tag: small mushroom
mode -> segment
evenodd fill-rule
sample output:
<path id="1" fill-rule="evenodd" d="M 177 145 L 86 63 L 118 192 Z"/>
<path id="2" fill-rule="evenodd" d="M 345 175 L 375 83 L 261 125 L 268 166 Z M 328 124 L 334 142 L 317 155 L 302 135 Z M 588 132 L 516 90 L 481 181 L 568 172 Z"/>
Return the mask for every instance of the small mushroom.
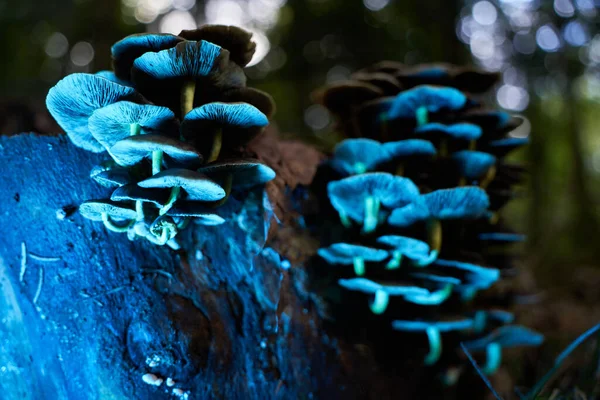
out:
<path id="1" fill-rule="evenodd" d="M 445 189 L 437 190 L 422 196 L 432 217 L 439 220 L 448 219 L 473 219 L 478 218 L 484 215 L 489 206 L 489 200 L 487 194 L 481 188 L 473 187 L 460 187 L 462 188 Z"/>
<path id="2" fill-rule="evenodd" d="M 111 195 L 111 201 L 140 201 L 146 203 L 151 203 L 159 207 L 163 207 L 168 202 L 169 192 L 167 189 L 161 190 L 144 188 L 132 183 L 117 188 Z"/>
<path id="3" fill-rule="evenodd" d="M 415 134 L 435 143 L 438 149 L 438 155 L 446 157 L 449 151 L 448 146 L 449 142 L 454 144 L 457 143 L 459 144 L 464 143 L 471 149 L 475 148 L 475 143 L 482 135 L 483 131 L 479 126 L 469 123 L 458 123 L 447 125 L 439 123 L 429 123 L 419 126 L 415 130 Z M 464 145 L 459 148 L 465 148 Z"/>
<path id="4" fill-rule="evenodd" d="M 115 187 L 119 187 L 127 184 L 131 182 L 132 180 L 128 169 L 120 166 L 112 165 L 99 165 L 94 167 L 90 173 L 90 177 L 102 186 L 111 188 Z"/>
<path id="5" fill-rule="evenodd" d="M 500 273 L 499 269 L 486 267 L 464 262 L 452 260 L 437 259 L 429 267 L 432 271 L 442 273 L 444 276 L 450 274 L 459 276 L 462 282 L 461 285 L 457 286 L 457 290 L 462 292 L 466 290 L 470 291 L 484 290 L 489 288 L 500 279 Z"/>
<path id="6" fill-rule="evenodd" d="M 530 140 L 527 138 L 506 138 L 502 139 L 496 140 L 490 142 L 483 146 L 482 150 L 493 154 L 497 157 L 503 157 L 515 150 L 528 144 Z"/>
<path id="7" fill-rule="evenodd" d="M 439 359 L 442 353 L 442 342 L 441 333 L 455 331 L 467 331 L 473 328 L 474 322 L 472 319 L 461 319 L 449 321 L 422 321 L 396 320 L 392 321 L 392 329 L 404 332 L 423 332 L 427 334 L 429 345 L 429 351 L 424 360 L 424 364 L 429 366 L 435 364 Z"/>
<path id="8" fill-rule="evenodd" d="M 150 52 L 156 52 L 174 47 L 178 43 L 184 40 L 183 38 L 168 34 L 135 34 L 126 37 L 113 45 L 111 49 L 115 74 L 120 79 L 131 81 L 131 70 L 135 60 L 144 54 Z"/>
<path id="9" fill-rule="evenodd" d="M 380 218 L 388 218 L 385 214 L 388 210 L 396 209 L 408 205 L 419 197 L 419 190 L 410 179 L 399 177 L 386 173 L 369 173 L 350 177 L 338 181 L 330 182 L 328 186 L 328 195 L 332 205 L 338 212 L 343 223 L 348 226 L 351 220 L 362 222 L 364 233 L 369 233 L 375 230 Z"/>
<path id="10" fill-rule="evenodd" d="M 226 220 L 215 212 L 215 208 L 210 208 L 201 203 L 191 202 L 178 202 L 175 206 L 168 211 L 167 215 L 174 217 L 194 218 L 194 221 L 201 225 L 213 226 L 223 224 Z"/>
<path id="11" fill-rule="evenodd" d="M 126 101 L 120 101 L 94 111 L 90 118 L 88 123 L 89 129 L 95 139 L 109 150 L 118 142 L 129 137 L 134 137 L 141 134 L 159 134 L 164 136 L 177 137 L 179 132 L 179 125 L 173 112 L 167 108 L 153 105 L 141 105 Z"/>
<path id="12" fill-rule="evenodd" d="M 396 161 L 396 175 L 403 175 L 404 169 L 404 163 L 411 159 L 420 159 L 433 156 L 436 154 L 436 150 L 433 144 L 427 140 L 415 139 L 409 139 L 400 141 L 384 143 L 383 146 L 388 155 L 389 159 Z"/>
<path id="13" fill-rule="evenodd" d="M 136 215 L 136 211 L 117 203 L 112 202 L 108 200 L 92 200 L 82 203 L 79 207 L 80 213 L 86 218 L 95 221 L 102 221 L 109 230 L 116 232 L 124 232 L 128 231 L 135 221 Z"/>
<path id="14" fill-rule="evenodd" d="M 191 110 L 185 117 L 181 127 L 181 133 L 184 138 L 194 141 L 204 154 L 208 155 L 207 162 L 214 162 L 220 154 L 222 143 L 226 143 L 233 147 L 247 142 L 263 128 L 268 124 L 268 119 L 259 109 L 248 103 L 231 103 L 213 102 Z M 208 147 L 206 142 L 211 143 Z M 206 139 L 207 135 L 210 139 Z"/>
<path id="15" fill-rule="evenodd" d="M 251 61 L 256 49 L 256 43 L 251 40 L 253 34 L 236 26 L 218 25 L 204 25 L 199 28 L 194 30 L 184 30 L 178 35 L 186 40 L 197 41 L 204 40 L 215 44 L 229 51 L 231 60 L 243 68 Z"/>
<path id="16" fill-rule="evenodd" d="M 225 192 L 223 188 L 201 173 L 189 170 L 176 168 L 172 168 L 156 174 L 149 178 L 138 183 L 139 186 L 145 188 L 155 188 L 159 189 L 179 187 L 185 191 L 185 196 L 181 197 L 186 200 L 197 201 L 215 201 L 219 200 L 225 196 Z"/>
<path id="17" fill-rule="evenodd" d="M 502 352 L 502 348 L 529 346 L 538 346 L 542 344 L 544 340 L 544 336 L 523 326 L 514 325 L 500 327 L 486 336 L 478 339 L 467 341 L 462 344 L 468 351 L 477 352 L 486 352 L 486 362 L 481 371 L 487 375 L 493 374 L 501 364 Z"/>
<path id="18" fill-rule="evenodd" d="M 342 174 L 347 175 L 356 175 L 375 170 L 377 166 L 389 160 L 389 154 L 385 149 L 384 145 L 375 140 L 360 138 L 358 139 L 347 139 L 336 145 L 331 162 L 332 167 Z"/>
<path id="19" fill-rule="evenodd" d="M 275 104 L 272 96 L 265 92 L 254 88 L 244 87 L 235 87 L 221 91 L 214 101 L 218 101 L 228 103 L 248 103 L 260 110 L 269 120 L 275 112 Z"/>
<path id="20" fill-rule="evenodd" d="M 191 169 L 195 169 L 201 165 L 203 159 L 201 154 L 191 144 L 187 143 L 161 135 L 149 134 L 145 135 L 131 136 L 121 140 L 110 148 L 110 152 L 117 163 L 124 166 L 133 166 L 149 156 L 154 160 L 159 152 L 159 160 L 157 165 L 153 165 L 153 172 L 156 173 L 160 170 L 162 163 L 160 159 L 166 154 L 174 166 L 179 166 Z"/>
<path id="21" fill-rule="evenodd" d="M 140 104 L 146 101 L 133 88 L 120 85 L 102 77 L 90 74 L 76 73 L 67 76 L 57 83 L 49 92 L 46 99 L 47 108 L 57 122 L 65 131 L 73 143 L 77 146 L 93 152 L 101 152 L 106 149 L 93 137 L 88 126 L 88 121 L 93 112 L 101 108 L 119 101 L 132 101 Z"/>
<path id="22" fill-rule="evenodd" d="M 496 168 L 496 157 L 488 153 L 477 151 L 465 150 L 454 153 L 451 157 L 456 164 L 461 178 L 460 186 L 474 181 L 478 181 L 480 186 L 484 188 L 494 179 Z"/>
<path id="23" fill-rule="evenodd" d="M 456 89 L 448 87 L 438 87 L 426 85 L 422 85 L 406 91 L 402 92 L 396 96 L 385 116 L 386 120 L 401 118 L 416 119 L 418 126 L 424 125 L 429 122 L 429 114 L 444 111 L 460 111 L 468 105 L 468 99 L 463 93 Z"/>
<path id="24" fill-rule="evenodd" d="M 339 265 L 353 265 L 355 274 L 360 277 L 365 274 L 365 262 L 383 262 L 388 256 L 388 252 L 384 250 L 376 249 L 363 246 L 344 243 L 337 243 L 325 248 L 318 249 L 318 255 L 324 259 L 330 264 Z"/>
<path id="25" fill-rule="evenodd" d="M 430 264 L 436 259 L 438 255 L 436 251 L 431 251 L 428 244 L 420 240 L 408 237 L 393 235 L 386 235 L 378 238 L 376 242 L 393 248 L 392 252 L 392 258 L 388 263 L 386 267 L 388 269 L 394 269 L 399 268 L 404 257 L 408 258 L 411 264 L 417 267 L 424 267 Z"/>

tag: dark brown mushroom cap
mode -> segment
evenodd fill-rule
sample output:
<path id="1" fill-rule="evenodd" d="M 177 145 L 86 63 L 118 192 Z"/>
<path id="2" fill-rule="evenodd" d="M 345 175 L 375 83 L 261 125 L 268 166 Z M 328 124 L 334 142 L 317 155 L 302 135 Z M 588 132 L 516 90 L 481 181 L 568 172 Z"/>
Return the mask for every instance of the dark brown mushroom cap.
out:
<path id="1" fill-rule="evenodd" d="M 92 170 L 89 176 L 102 186 L 111 188 L 125 185 L 131 182 L 132 180 L 128 169 L 119 166 L 115 166 L 97 165 Z"/>
<path id="2" fill-rule="evenodd" d="M 128 184 L 118 188 L 112 193 L 111 198 L 112 201 L 139 201 L 152 203 L 158 207 L 164 206 L 168 201 L 170 193 L 169 189 L 150 189 L 141 187 L 135 184 Z"/>
<path id="3" fill-rule="evenodd" d="M 270 119 L 275 114 L 276 110 L 275 104 L 272 96 L 267 93 L 257 89 L 246 87 L 239 87 L 237 88 L 232 88 L 219 93 L 216 101 L 231 103 L 237 103 L 241 102 L 250 104 L 258 109 Z"/>
<path id="4" fill-rule="evenodd" d="M 405 67 L 398 70 L 394 75 L 398 80 L 402 84 L 408 88 L 420 85 L 427 84 L 452 87 L 472 93 L 482 93 L 488 90 L 500 79 L 498 74 L 480 70 L 469 67 L 461 67 L 445 63 L 435 63 L 433 64 L 420 64 L 415 67 Z"/>
<path id="5" fill-rule="evenodd" d="M 362 69 L 357 72 L 366 72 L 370 73 L 374 72 L 383 73 L 387 74 L 394 75 L 399 71 L 405 69 L 406 65 L 400 62 L 394 61 L 384 60 Z"/>
<path id="6" fill-rule="evenodd" d="M 397 94 L 401 90 L 401 86 L 396 78 L 389 74 L 378 72 L 359 72 L 352 74 L 351 78 L 357 81 L 362 82 L 368 83 L 378 87 L 383 91 L 383 96 L 389 96 Z"/>
<path id="7" fill-rule="evenodd" d="M 226 194 L 223 188 L 203 174 L 191 170 L 175 168 L 172 168 L 156 174 L 149 178 L 138 183 L 139 187 L 163 189 L 166 188 L 181 187 L 186 193 L 185 199 L 193 201 L 216 201 L 224 198 Z"/>
<path id="8" fill-rule="evenodd" d="M 345 115 L 354 108 L 364 103 L 378 98 L 384 96 L 384 91 L 379 87 L 371 83 L 350 80 L 333 84 L 328 86 L 322 90 L 314 93 L 313 96 L 316 101 L 320 103 L 332 112 L 339 115 Z"/>
<path id="9" fill-rule="evenodd" d="M 214 162 L 201 167 L 198 171 L 205 174 L 210 177 L 220 181 L 224 180 L 227 175 L 232 174 L 232 187 L 241 188 L 245 188 L 263 184 L 275 178 L 276 174 L 271 168 L 255 159 L 234 159 Z"/>
<path id="10" fill-rule="evenodd" d="M 216 213 L 218 209 L 207 207 L 204 203 L 192 202 L 178 202 L 168 211 L 167 215 L 175 217 L 193 217 L 196 223 L 209 226 L 219 225 L 225 222 L 225 219 Z"/>
<path id="11" fill-rule="evenodd" d="M 136 211 L 126 206 L 104 199 L 102 200 L 90 200 L 83 203 L 79 206 L 79 212 L 86 218 L 95 221 L 103 221 L 103 214 L 105 213 L 112 218 L 119 220 L 123 220 L 134 219 L 136 216 Z"/>
<path id="12" fill-rule="evenodd" d="M 165 154 L 177 165 L 193 169 L 198 167 L 202 164 L 203 158 L 201 154 L 191 144 L 187 143 L 161 135 L 137 135 L 128 137 L 118 142 L 110 148 L 110 152 L 115 159 L 120 165 L 127 166 L 131 166 L 137 164 L 145 158 L 151 156 L 153 151 L 161 151 Z"/>
<path id="13" fill-rule="evenodd" d="M 135 34 L 126 37 L 113 45 L 111 49 L 115 74 L 118 78 L 129 81 L 131 78 L 131 70 L 135 60 L 147 52 L 156 52 L 174 47 L 178 43 L 185 39 L 169 34 Z"/>
<path id="14" fill-rule="evenodd" d="M 205 40 L 226 49 L 230 52 L 230 60 L 236 63 L 242 67 L 246 66 L 251 60 L 255 52 L 256 47 L 256 43 L 251 40 L 252 33 L 235 26 L 219 25 L 206 25 L 194 30 L 184 30 L 178 35 L 187 40 L 198 41 Z"/>

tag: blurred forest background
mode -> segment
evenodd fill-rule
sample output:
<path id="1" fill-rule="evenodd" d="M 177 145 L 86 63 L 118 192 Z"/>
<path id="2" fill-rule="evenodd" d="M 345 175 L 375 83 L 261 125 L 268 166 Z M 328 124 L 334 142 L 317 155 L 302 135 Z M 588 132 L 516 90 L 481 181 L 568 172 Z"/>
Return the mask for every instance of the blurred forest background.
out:
<path id="1" fill-rule="evenodd" d="M 503 74 L 501 81 L 487 101 L 511 112 L 525 114 L 531 122 L 531 147 L 514 156 L 526 161 L 531 170 L 530 189 L 524 198 L 509 207 L 508 215 L 515 227 L 528 233 L 525 258 L 544 290 L 555 290 L 563 282 L 572 282 L 578 271 L 589 271 L 600 264 L 600 0 L 197 0 L 0 0 L 0 35 L 3 51 L 0 67 L 0 126 L 3 134 L 33 130 L 49 132 L 58 130 L 44 110 L 44 100 L 47 90 L 61 77 L 72 72 L 92 72 L 110 68 L 110 46 L 125 35 L 146 31 L 175 33 L 207 23 L 235 24 L 252 31 L 259 49 L 247 72 L 252 85 L 273 94 L 278 106 L 275 121 L 285 136 L 313 142 L 325 148 L 332 143 L 332 122 L 324 108 L 311 102 L 311 92 L 326 83 L 347 78 L 352 71 L 383 59 L 397 60 L 409 64 L 439 61 L 474 65 Z"/>

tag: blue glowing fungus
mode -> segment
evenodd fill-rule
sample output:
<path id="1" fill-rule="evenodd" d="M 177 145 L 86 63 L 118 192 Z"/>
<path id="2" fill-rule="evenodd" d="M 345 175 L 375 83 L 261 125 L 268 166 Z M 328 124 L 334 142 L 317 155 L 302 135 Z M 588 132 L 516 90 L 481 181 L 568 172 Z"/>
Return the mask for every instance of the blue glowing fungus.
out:
<path id="1" fill-rule="evenodd" d="M 190 202 L 180 201 L 175 204 L 166 214 L 173 217 L 194 218 L 194 222 L 201 225 L 214 226 L 225 223 L 225 219 L 221 216 L 217 214 L 217 210 L 213 208 L 209 207 L 202 203 L 196 202 Z"/>
<path id="2" fill-rule="evenodd" d="M 526 240 L 526 235 L 513 233 L 501 232 L 491 232 L 489 233 L 482 233 L 478 235 L 478 238 L 483 241 L 489 242 L 504 243 L 515 243 L 522 242 Z"/>
<path id="3" fill-rule="evenodd" d="M 95 74 L 96 75 L 104 78 L 121 85 L 126 86 L 132 86 L 132 83 L 124 79 L 119 79 L 113 71 L 103 70 L 105 71 L 100 71 Z"/>
<path id="4" fill-rule="evenodd" d="M 474 181 L 479 181 L 483 188 L 492 179 L 494 178 L 495 172 L 496 157 L 488 153 L 477 151 L 464 150 L 452 154 L 452 159 L 456 162 L 460 175 L 469 182 Z"/>
<path id="5" fill-rule="evenodd" d="M 478 218 L 485 214 L 489 206 L 489 200 L 487 194 L 483 189 L 475 187 L 461 187 L 459 188 L 445 189 L 437 190 L 422 196 L 432 217 L 439 220 L 450 219 L 460 219 L 467 218 L 471 219 Z"/>
<path id="6" fill-rule="evenodd" d="M 231 180 L 229 186 L 236 188 L 249 188 L 258 185 L 262 185 L 274 179 L 276 175 L 275 171 L 268 166 L 259 162 L 258 160 L 243 158 L 239 159 L 219 161 L 204 165 L 198 171 L 217 181 L 224 181 Z"/>
<path id="7" fill-rule="evenodd" d="M 386 119 L 405 118 L 417 119 L 417 125 L 423 125 L 429 123 L 429 114 L 438 112 L 442 110 L 455 111 L 462 109 L 467 103 L 467 98 L 463 93 L 456 89 L 448 87 L 438 87 L 423 85 L 400 93 L 396 97 L 387 113 Z"/>
<path id="8" fill-rule="evenodd" d="M 420 240 L 408 237 L 393 235 L 386 235 L 378 238 L 376 243 L 386 245 L 392 248 L 392 258 L 388 263 L 386 267 L 388 269 L 395 269 L 400 267 L 404 256 L 408 259 L 411 265 L 419 267 L 427 266 L 437 258 L 437 251 L 431 251 L 428 244 Z"/>
<path id="9" fill-rule="evenodd" d="M 203 160 L 202 156 L 193 145 L 161 135 L 148 134 L 144 135 L 131 136 L 121 140 L 109 149 L 110 153 L 118 164 L 124 166 L 132 166 L 147 158 L 151 158 L 156 152 L 160 152 L 168 157 L 169 161 L 176 166 L 184 166 L 191 169 L 197 168 L 201 165 Z"/>
<path id="10" fill-rule="evenodd" d="M 388 154 L 389 159 L 399 159 L 409 157 L 428 156 L 432 156 L 436 154 L 436 150 L 433 144 L 427 140 L 415 139 L 409 139 L 393 142 L 389 142 L 382 145 Z"/>
<path id="11" fill-rule="evenodd" d="M 437 259 L 433 262 L 432 267 L 439 267 L 442 272 L 446 274 L 450 273 L 461 276 L 461 280 L 463 282 L 458 289 L 461 290 L 468 288 L 476 290 L 482 290 L 487 289 L 499 280 L 500 276 L 500 272 L 498 269 L 485 267 L 465 262 L 450 260 Z"/>
<path id="12" fill-rule="evenodd" d="M 391 210 L 403 207 L 409 204 L 419 196 L 418 189 L 411 180 L 386 173 L 367 173 L 346 178 L 339 181 L 329 182 L 328 187 L 328 193 L 331 203 L 339 214 L 342 221 L 354 220 L 363 223 L 363 233 L 369 233 L 375 230 L 381 217 L 388 218 L 385 214 L 381 214 L 386 210 Z"/>
<path id="13" fill-rule="evenodd" d="M 353 265 L 356 276 L 361 276 L 365 274 L 365 262 L 383 262 L 388 256 L 388 251 L 363 246 L 344 243 L 337 243 L 325 248 L 318 249 L 318 255 L 324 259 L 330 264 L 349 265 Z"/>
<path id="14" fill-rule="evenodd" d="M 139 187 L 161 189 L 178 187 L 184 190 L 185 194 L 181 199 L 193 201 L 203 201 L 207 202 L 221 200 L 225 195 L 225 190 L 220 186 L 201 173 L 184 169 L 174 168 L 162 171 L 138 183 Z"/>
<path id="15" fill-rule="evenodd" d="M 143 105 L 134 103 L 127 101 L 120 101 L 95 110 L 89 119 L 88 124 L 89 130 L 95 139 L 107 149 L 109 149 L 122 139 L 142 134 L 158 134 L 173 137 L 178 137 L 179 131 L 179 125 L 174 113 L 166 107 L 145 104 Z"/>
<path id="16" fill-rule="evenodd" d="M 158 207 L 163 207 L 168 202 L 169 194 L 169 190 L 159 190 L 143 188 L 135 184 L 127 184 L 114 190 L 111 196 L 111 201 L 139 201 L 145 203 L 151 203 Z"/>
<path id="17" fill-rule="evenodd" d="M 49 92 L 46 99 L 46 103 L 49 111 L 58 123 L 65 131 L 73 143 L 77 146 L 93 152 L 103 152 L 104 148 L 93 136 L 88 126 L 88 121 L 93 112 L 108 105 L 121 101 L 144 102 L 143 98 L 132 88 L 120 85 L 102 77 L 90 74 L 72 74 L 59 81 Z"/>
<path id="18" fill-rule="evenodd" d="M 122 186 L 132 182 L 132 178 L 130 174 L 128 169 L 122 167 L 117 165 L 99 165 L 94 167 L 90 173 L 90 177 L 102 186 L 111 188 L 116 187 Z"/>
<path id="19" fill-rule="evenodd" d="M 102 221 L 107 228 L 108 229 L 115 232 L 124 232 L 128 231 L 135 221 L 136 215 L 136 211 L 124 205 L 105 200 L 90 200 L 83 203 L 79 207 L 79 212 L 86 218 L 95 221 Z"/>
<path id="20" fill-rule="evenodd" d="M 468 141 L 477 140 L 482 136 L 482 128 L 472 123 L 458 123 L 449 125 L 445 125 L 440 123 L 427 123 L 429 124 L 422 125 L 416 128 L 415 132 L 427 138 L 428 136 L 433 134 L 446 136 L 449 138 Z"/>
<path id="21" fill-rule="evenodd" d="M 389 155 L 382 144 L 377 141 L 369 139 L 360 138 L 358 139 L 347 139 L 336 145 L 333 154 L 333 158 L 331 162 L 332 166 L 339 172 L 345 175 L 355 175 L 373 171 L 379 165 L 389 160 Z"/>

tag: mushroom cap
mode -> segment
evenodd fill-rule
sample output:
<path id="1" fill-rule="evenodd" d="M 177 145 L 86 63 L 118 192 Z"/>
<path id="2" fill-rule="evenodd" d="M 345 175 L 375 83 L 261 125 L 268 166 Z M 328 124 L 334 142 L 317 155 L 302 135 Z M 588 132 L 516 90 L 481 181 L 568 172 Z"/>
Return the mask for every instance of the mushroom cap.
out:
<path id="1" fill-rule="evenodd" d="M 209 75 L 213 69 L 217 64 L 217 59 L 223 50 L 221 47 L 207 41 L 203 40 L 198 42 L 194 41 L 184 41 L 177 44 L 166 49 L 155 52 L 147 52 L 135 59 L 133 66 L 135 81 L 135 72 L 139 71 L 148 76 L 158 80 L 186 77 L 191 78 L 201 77 Z"/>
<path id="2" fill-rule="evenodd" d="M 142 105 L 126 101 L 120 101 L 94 111 L 89 119 L 88 124 L 89 129 L 95 139 L 107 149 L 109 149 L 121 140 L 129 137 L 131 133 L 131 124 L 138 124 L 141 128 L 141 133 L 148 134 L 159 134 L 173 137 L 177 137 L 179 132 L 179 124 L 173 112 L 167 108 L 148 104 Z"/>
<path id="3" fill-rule="evenodd" d="M 393 142 L 389 142 L 382 145 L 389 155 L 390 159 L 402 158 L 414 156 L 432 156 L 436 154 L 436 150 L 433 144 L 427 140 L 415 139 L 409 139 Z"/>
<path id="4" fill-rule="evenodd" d="M 487 289 L 490 287 L 500 279 L 500 272 L 498 269 L 485 267 L 460 261 L 437 259 L 433 263 L 429 268 L 433 270 L 438 270 L 445 274 L 456 274 L 460 275 L 464 285 L 476 289 Z"/>
<path id="5" fill-rule="evenodd" d="M 437 219 L 449 219 L 478 218 L 485 214 L 489 206 L 489 200 L 487 194 L 483 189 L 476 187 L 459 187 L 457 188 L 437 190 L 422 196 L 431 216 Z"/>
<path id="6" fill-rule="evenodd" d="M 118 78 L 114 72 L 109 70 L 103 70 L 102 71 L 98 71 L 95 75 L 102 77 L 116 83 L 124 86 L 128 86 L 132 87 L 132 83 L 126 80 Z"/>
<path id="7" fill-rule="evenodd" d="M 464 346 L 470 351 L 485 351 L 488 345 L 492 343 L 498 343 L 502 348 L 528 346 L 538 346 L 542 344 L 544 340 L 544 336 L 523 326 L 517 325 L 512 325 L 508 326 L 504 326 L 497 329 L 484 337 L 473 340 L 463 342 Z"/>
<path id="8" fill-rule="evenodd" d="M 165 136 L 153 134 L 130 136 L 123 139 L 110 148 L 110 152 L 118 164 L 125 166 L 131 166 L 137 164 L 145 158 L 151 156 L 153 151 L 161 151 L 165 154 L 177 165 L 192 169 L 198 167 L 202 164 L 203 158 L 193 145 Z"/>
<path id="9" fill-rule="evenodd" d="M 372 171 L 380 164 L 389 160 L 389 155 L 385 149 L 384 145 L 377 141 L 370 139 L 361 138 L 357 139 L 345 139 L 334 147 L 333 158 L 330 163 L 337 171 L 345 175 L 351 175 L 360 174 L 367 171 Z"/>
<path id="10" fill-rule="evenodd" d="M 320 248 L 318 251 L 318 255 L 324 259 L 330 264 L 351 265 L 356 257 L 360 257 L 367 262 L 380 262 L 384 260 L 388 257 L 388 252 L 384 250 L 345 243 L 337 243 L 325 248 Z"/>
<path id="11" fill-rule="evenodd" d="M 242 67 L 246 66 L 251 60 L 256 50 L 256 43 L 251 40 L 252 33 L 235 26 L 219 25 L 204 25 L 196 30 L 184 30 L 178 35 L 186 40 L 197 41 L 204 40 L 215 44 L 229 51 L 230 53 L 230 60 L 236 63 Z"/>
<path id="12" fill-rule="evenodd" d="M 102 214 L 107 213 L 110 217 L 121 220 L 134 219 L 136 216 L 136 211 L 121 204 L 116 203 L 109 200 L 91 200 L 83 202 L 79 207 L 79 212 L 86 218 L 95 221 L 102 221 Z"/>
<path id="13" fill-rule="evenodd" d="M 150 188 L 165 188 L 180 187 L 185 191 L 186 195 L 185 199 L 193 201 L 216 201 L 225 197 L 225 192 L 223 188 L 201 173 L 185 169 L 176 168 L 172 168 L 160 172 L 145 180 L 138 183 L 139 187 Z"/>
<path id="14" fill-rule="evenodd" d="M 467 318 L 448 321 L 422 321 L 396 320 L 392 321 L 392 328 L 399 331 L 410 332 L 425 332 L 428 328 L 433 327 L 437 328 L 440 332 L 463 331 L 472 329 L 474 325 L 473 319 Z"/>
<path id="15" fill-rule="evenodd" d="M 422 64 L 415 67 L 408 67 L 400 68 L 395 75 L 400 82 L 407 86 L 412 86 L 424 84 L 433 84 L 441 86 L 449 86 L 472 93 L 482 93 L 488 91 L 499 79 L 499 74 L 479 70 L 468 67 L 461 67 L 445 63 L 436 63 L 434 64 Z"/>
<path id="16" fill-rule="evenodd" d="M 482 233 L 478 235 L 479 240 L 486 241 L 505 243 L 513 243 L 522 242 L 526 240 L 528 236 L 521 234 L 506 232 L 489 232 L 487 233 Z"/>
<path id="17" fill-rule="evenodd" d="M 116 189 L 111 195 L 111 200 L 114 201 L 128 201 L 127 200 L 147 202 L 155 204 L 158 207 L 162 207 L 167 203 L 170 193 L 167 189 L 162 190 L 143 188 L 135 184 L 127 184 Z"/>
<path id="18" fill-rule="evenodd" d="M 347 215 L 353 220 L 360 221 L 364 218 L 365 206 L 365 198 L 371 196 L 379 199 L 381 206 L 391 210 L 405 206 L 416 200 L 419 196 L 419 190 L 410 179 L 396 176 L 386 173 L 369 173 L 353 176 L 328 183 L 328 195 L 331 203 L 336 210 Z"/>
<path id="19" fill-rule="evenodd" d="M 464 108 L 467 104 L 467 98 L 463 93 L 456 89 L 448 87 L 438 87 L 426 85 L 422 85 L 406 91 L 402 92 L 395 97 L 388 112 L 388 119 L 401 118 L 415 118 L 416 111 L 421 107 L 425 107 L 430 112 L 438 112 L 442 110 L 448 110 L 455 111 Z"/>
<path id="20" fill-rule="evenodd" d="M 401 85 L 396 78 L 388 74 L 380 72 L 371 72 L 359 71 L 351 75 L 351 79 L 361 82 L 368 83 L 377 87 L 381 89 L 384 96 L 394 95 L 398 93 L 401 89 Z"/>
<path id="21" fill-rule="evenodd" d="M 219 181 L 223 180 L 227 175 L 231 174 L 233 179 L 232 182 L 232 187 L 241 188 L 248 188 L 253 186 L 265 184 L 275 178 L 276 174 L 274 170 L 254 159 L 245 158 L 239 159 L 217 161 L 203 166 L 197 170 L 206 175 Z"/>
<path id="22" fill-rule="evenodd" d="M 133 88 L 117 84 L 107 79 L 91 74 L 76 73 L 67 76 L 57 83 L 49 92 L 46 99 L 47 108 L 57 122 L 66 132 L 73 143 L 77 146 L 93 152 L 101 152 L 105 149 L 92 135 L 88 126 L 88 120 L 94 111 L 116 102 L 126 100 L 140 103 L 145 101 Z"/>
<path id="23" fill-rule="evenodd" d="M 485 133 L 497 131 L 507 131 L 515 129 L 523 123 L 524 119 L 519 117 L 515 117 L 504 111 L 481 109 L 472 109 L 462 115 L 460 120 L 480 126 Z"/>
<path id="24" fill-rule="evenodd" d="M 414 130 L 417 134 L 421 134 L 425 136 L 433 134 L 439 134 L 456 139 L 467 140 L 467 141 L 476 140 L 480 138 L 482 134 L 482 129 L 477 125 L 469 123 L 458 123 L 449 125 L 445 125 L 440 123 L 429 123 L 418 127 Z"/>
<path id="25" fill-rule="evenodd" d="M 405 256 L 412 260 L 421 261 L 429 259 L 430 255 L 430 248 L 428 244 L 418 239 L 396 235 L 385 235 L 387 236 L 382 236 L 377 239 L 377 243 L 391 247 L 393 250 L 401 252 L 403 256 Z"/>
<path id="26" fill-rule="evenodd" d="M 354 108 L 368 101 L 376 99 L 384 95 L 384 91 L 380 88 L 372 83 L 349 80 L 332 84 L 320 91 L 315 92 L 313 95 L 316 101 L 320 103 L 333 113 L 340 115 L 346 114 Z"/>
<path id="27" fill-rule="evenodd" d="M 490 154 L 484 152 L 467 150 L 463 150 L 452 154 L 452 158 L 456 163 L 461 175 L 470 180 L 475 180 L 480 178 L 486 174 L 492 166 L 496 164 L 496 157 Z"/>
<path id="28" fill-rule="evenodd" d="M 241 102 L 250 104 L 258 109 L 270 119 L 275 113 L 275 104 L 271 95 L 263 91 L 254 88 L 246 87 L 233 87 L 220 91 L 217 101 L 229 103 L 239 103 Z"/>
<path id="29" fill-rule="evenodd" d="M 183 137 L 192 137 L 197 135 L 197 131 L 201 131 L 207 128 L 215 128 L 220 127 L 224 128 L 231 127 L 246 129 L 265 127 L 269 122 L 266 116 L 259 109 L 248 103 L 234 103 L 214 102 L 203 105 L 192 110 L 185 116 L 182 125 L 181 129 Z"/>
<path id="30" fill-rule="evenodd" d="M 498 157 L 503 157 L 515 150 L 519 148 L 529 144 L 529 138 L 522 138 L 511 137 L 492 141 L 483 146 L 485 151 L 493 154 Z"/>
<path id="31" fill-rule="evenodd" d="M 125 168 L 118 166 L 114 166 L 96 165 L 90 173 L 90 178 L 94 179 L 96 182 L 105 187 L 109 187 L 109 188 L 122 186 L 130 183 L 132 179 L 127 168 Z"/>
<path id="32" fill-rule="evenodd" d="M 351 278 L 349 279 L 339 279 L 338 281 L 339 285 L 349 290 L 363 292 L 369 294 L 374 294 L 378 291 L 382 291 L 391 296 L 410 296 L 427 295 L 431 292 L 425 288 L 414 286 L 408 286 L 387 284 L 383 285 L 365 278 Z"/>
<path id="33" fill-rule="evenodd" d="M 157 52 L 174 47 L 178 43 L 185 39 L 169 34 L 135 34 L 126 37 L 117 42 L 112 46 L 111 50 L 115 72 L 115 75 L 121 79 L 127 80 L 131 80 L 131 70 L 135 60 L 144 54 L 150 52 Z"/>
<path id="34" fill-rule="evenodd" d="M 207 207 L 204 204 L 195 202 L 177 202 L 167 213 L 167 215 L 175 217 L 194 217 L 196 222 L 202 225 L 213 226 L 223 224 L 226 220 L 216 213 L 216 209 Z"/>
<path id="35" fill-rule="evenodd" d="M 421 196 L 413 202 L 405 206 L 394 209 L 387 219 L 388 224 L 397 227 L 407 227 L 417 222 L 429 219 L 431 216 L 427 205 Z"/>

